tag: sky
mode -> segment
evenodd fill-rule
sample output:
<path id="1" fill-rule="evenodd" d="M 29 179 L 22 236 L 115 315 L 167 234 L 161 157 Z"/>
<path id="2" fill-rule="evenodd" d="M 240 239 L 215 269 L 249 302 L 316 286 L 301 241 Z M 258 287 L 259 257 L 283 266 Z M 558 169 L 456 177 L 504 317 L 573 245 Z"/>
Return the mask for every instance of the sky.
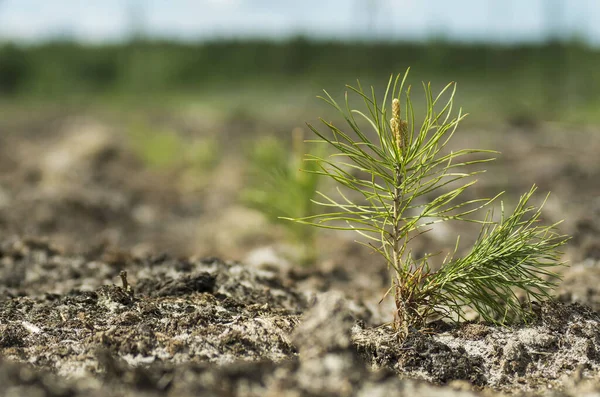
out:
<path id="1" fill-rule="evenodd" d="M 600 0 L 169 0 L 0 0 L 0 40 L 4 39 L 34 42 L 67 37 L 88 42 L 116 41 L 125 39 L 135 32 L 143 32 L 146 36 L 196 40 L 224 37 L 269 37 L 277 39 L 300 35 L 329 39 L 357 38 L 362 39 L 380 38 L 394 40 L 424 40 L 443 37 L 460 41 L 528 42 L 543 40 L 548 37 L 579 37 L 595 45 L 600 45 Z"/>

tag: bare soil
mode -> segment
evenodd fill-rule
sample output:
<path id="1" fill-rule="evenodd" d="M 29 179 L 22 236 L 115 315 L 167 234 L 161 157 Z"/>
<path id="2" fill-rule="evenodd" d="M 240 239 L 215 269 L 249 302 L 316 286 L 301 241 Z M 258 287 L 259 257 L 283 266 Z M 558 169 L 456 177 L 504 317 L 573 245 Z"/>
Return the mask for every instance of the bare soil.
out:
<path id="1" fill-rule="evenodd" d="M 389 302 L 378 303 L 389 284 L 385 268 L 344 236 L 323 234 L 320 259 L 312 268 L 301 268 L 279 254 L 277 229 L 268 226 L 260 215 L 240 206 L 235 198 L 244 178 L 238 155 L 230 154 L 210 172 L 210 181 L 203 187 L 187 190 L 176 170 L 150 170 L 132 152 L 116 120 L 59 113 L 0 123 L 0 396 L 318 396 L 495 396 L 503 394 L 565 396 L 600 395 L 600 288 L 600 166 L 595 157 L 600 144 L 597 132 L 587 127 L 541 126 L 536 130 L 467 131 L 455 144 L 480 147 L 482 142 L 505 153 L 482 180 L 476 195 L 505 190 L 512 194 L 528 189 L 533 182 L 553 192 L 546 208 L 547 221 L 566 220 L 561 230 L 573 236 L 564 258 L 571 260 L 555 300 L 536 305 L 536 321 L 504 329 L 475 321 L 458 326 L 433 322 L 428 332 L 414 332 L 403 342 L 385 322 L 391 319 Z M 202 134 L 207 126 L 192 123 L 186 134 Z M 446 238 L 441 233 L 426 239 L 423 249 Z"/>

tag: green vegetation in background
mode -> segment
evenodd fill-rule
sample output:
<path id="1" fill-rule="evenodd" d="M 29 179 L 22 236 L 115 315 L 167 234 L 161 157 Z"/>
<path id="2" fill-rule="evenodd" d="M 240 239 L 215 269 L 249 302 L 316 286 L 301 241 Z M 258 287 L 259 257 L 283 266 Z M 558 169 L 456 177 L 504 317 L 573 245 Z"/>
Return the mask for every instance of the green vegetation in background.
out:
<path id="1" fill-rule="evenodd" d="M 183 186 L 188 189 L 200 188 L 206 185 L 210 172 L 216 165 L 219 159 L 219 149 L 216 139 L 210 137 L 187 139 L 174 131 L 153 128 L 144 123 L 137 122 L 131 125 L 128 131 L 129 142 L 134 152 L 148 167 L 163 171 L 176 170 Z"/>
<path id="2" fill-rule="evenodd" d="M 497 198 L 468 200 L 462 199 L 463 193 L 477 182 L 473 176 L 483 171 L 470 171 L 471 166 L 491 161 L 490 151 L 469 149 L 448 152 L 445 148 L 465 115 L 454 107 L 455 85 L 449 84 L 437 96 L 433 95 L 430 85 L 424 84 L 426 103 L 424 121 L 418 125 L 411 100 L 411 87 L 406 84 L 407 74 L 390 79 L 384 98 L 378 97 L 373 89 L 366 91 L 360 86 L 347 88 L 364 100 L 364 112 L 350 107 L 347 94 L 344 102 L 338 104 L 326 91 L 324 100 L 342 114 L 346 122 L 347 132 L 323 119 L 327 134 L 311 126 L 318 139 L 313 141 L 336 150 L 332 156 L 309 156 L 316 165 L 311 172 L 331 178 L 341 186 L 336 195 L 321 193 L 318 203 L 327 208 L 328 212 L 290 220 L 323 228 L 355 231 L 365 238 L 364 244 L 382 256 L 392 273 L 392 291 L 396 306 L 394 326 L 404 337 L 414 328 L 423 328 L 432 317 L 440 316 L 456 320 L 466 319 L 464 308 L 468 306 L 475 310 L 483 320 L 503 325 L 518 320 L 527 320 L 533 315 L 531 301 L 548 298 L 558 276 L 551 270 L 562 265 L 558 248 L 566 242 L 566 238 L 555 233 L 553 226 L 539 225 L 541 210 L 528 204 L 536 188 L 522 195 L 513 213 L 508 213 L 502 206 L 500 220 L 495 220 L 491 209 L 482 221 L 472 216 L 475 212 L 491 207 Z M 412 240 L 429 231 L 437 223 L 456 221 L 482 223 L 481 232 L 470 251 L 462 258 L 455 257 L 459 244 L 457 237 L 455 253 L 446 257 L 439 271 L 432 270 L 429 263 L 430 254 L 414 258 L 410 248 Z M 376 132 L 377 138 L 369 139 L 359 121 L 366 122 L 367 128 Z M 360 199 L 355 201 L 349 193 L 355 193 Z M 519 290 L 523 295 L 523 302 L 517 294 Z M 391 113 L 386 109 L 391 101 Z"/>
<path id="3" fill-rule="evenodd" d="M 298 128 L 292 132 L 294 149 L 290 151 L 282 141 L 273 137 L 261 137 L 251 148 L 248 156 L 249 170 L 247 176 L 247 185 L 241 196 L 244 203 L 248 206 L 258 210 L 264 214 L 270 222 L 283 225 L 292 241 L 302 246 L 301 262 L 306 265 L 312 264 L 315 259 L 315 230 L 301 225 L 282 220 L 281 217 L 304 217 L 318 214 L 318 207 L 313 203 L 318 185 L 318 176 L 311 172 L 302 172 L 302 168 L 308 171 L 316 171 L 315 162 L 303 162 L 304 149 L 303 134 L 302 129 Z"/>
<path id="4" fill-rule="evenodd" d="M 323 42 L 298 38 L 281 42 L 253 40 L 247 41 L 228 40 L 200 43 L 153 41 L 134 41 L 130 43 L 90 46 L 69 42 L 55 42 L 24 47 L 11 44 L 0 45 L 0 97 L 44 98 L 55 101 L 74 96 L 86 98 L 128 96 L 143 100 L 156 100 L 175 93 L 196 98 L 203 95 L 244 90 L 278 92 L 301 89 L 312 92 L 317 87 L 333 88 L 357 75 L 376 81 L 377 77 L 412 65 L 433 82 L 461 81 L 462 92 L 466 92 L 469 108 L 476 112 L 503 112 L 509 116 L 521 117 L 524 109 L 534 116 L 555 119 L 559 117 L 600 118 L 596 111 L 600 100 L 600 52 L 577 42 L 540 45 L 492 46 L 482 44 L 378 42 Z M 278 96 L 272 95 L 272 102 L 279 101 Z"/>

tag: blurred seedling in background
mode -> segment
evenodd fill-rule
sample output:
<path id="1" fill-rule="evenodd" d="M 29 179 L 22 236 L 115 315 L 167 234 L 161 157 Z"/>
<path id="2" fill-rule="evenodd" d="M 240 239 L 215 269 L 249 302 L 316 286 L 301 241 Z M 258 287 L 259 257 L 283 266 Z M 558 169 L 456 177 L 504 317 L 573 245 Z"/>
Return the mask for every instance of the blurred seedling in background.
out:
<path id="1" fill-rule="evenodd" d="M 242 200 L 249 207 L 257 210 L 264 214 L 270 223 L 282 225 L 290 242 L 294 243 L 300 250 L 300 261 L 305 265 L 313 264 L 315 258 L 316 232 L 314 228 L 307 228 L 302 225 L 286 221 L 281 217 L 306 217 L 315 215 L 319 213 L 319 207 L 314 202 L 320 177 L 312 171 L 317 171 L 316 163 L 304 161 L 305 146 L 304 139 L 304 131 L 300 128 L 295 128 L 292 133 L 292 146 L 291 150 L 279 139 L 272 137 L 262 137 L 251 147 L 249 153 L 248 186 L 242 193 Z"/>
<path id="2" fill-rule="evenodd" d="M 131 125 L 128 131 L 129 142 L 135 154 L 149 167 L 157 170 L 174 171 L 177 176 L 179 185 L 185 190 L 196 190 L 205 187 L 209 181 L 210 171 L 214 169 L 219 159 L 219 145 L 214 137 L 188 138 L 168 129 L 160 129 L 154 128 L 145 123 L 138 122 Z"/>
<path id="3" fill-rule="evenodd" d="M 356 231 L 366 240 L 361 242 L 382 256 L 392 273 L 392 284 L 387 294 L 393 294 L 396 307 L 393 324 L 401 336 L 406 336 L 411 329 L 423 329 L 431 318 L 442 317 L 458 321 L 466 319 L 465 307 L 473 308 L 484 321 L 504 325 L 519 320 L 527 321 L 532 317 L 531 302 L 549 297 L 559 276 L 551 270 L 561 265 L 559 248 L 567 239 L 555 232 L 555 225 L 540 225 L 541 209 L 528 204 L 536 188 L 522 195 L 513 213 L 507 212 L 502 203 L 499 219 L 494 218 L 492 208 L 499 196 L 481 199 L 462 199 L 464 192 L 477 181 L 472 177 L 484 170 L 469 170 L 474 166 L 491 161 L 491 151 L 471 149 L 448 151 L 447 145 L 464 115 L 460 109 L 454 116 L 455 83 L 448 84 L 437 96 L 433 95 L 430 84 L 424 84 L 426 103 L 423 123 L 418 127 L 410 97 L 412 88 L 406 85 L 407 73 L 390 79 L 384 97 L 380 102 L 373 88 L 366 93 L 360 85 L 347 87 L 364 102 L 366 112 L 351 108 L 347 94 L 341 106 L 326 92 L 322 99 L 342 114 L 349 132 L 321 119 L 329 133 L 324 133 L 310 126 L 319 139 L 311 141 L 336 150 L 331 156 L 308 155 L 314 166 L 307 168 L 308 172 L 333 179 L 338 185 L 337 196 L 318 192 L 319 199 L 317 203 L 330 211 L 307 216 L 289 216 L 299 224 L 306 224 L 324 228 Z M 431 255 L 414 257 L 410 249 L 411 241 L 429 231 L 436 224 L 452 220 L 481 223 L 481 232 L 466 256 L 458 257 L 459 237 L 453 254 L 447 256 L 438 270 L 433 270 L 428 261 Z M 475 213 L 487 209 L 487 215 L 480 219 L 474 217 Z M 401 103 L 405 110 L 402 116 Z"/>

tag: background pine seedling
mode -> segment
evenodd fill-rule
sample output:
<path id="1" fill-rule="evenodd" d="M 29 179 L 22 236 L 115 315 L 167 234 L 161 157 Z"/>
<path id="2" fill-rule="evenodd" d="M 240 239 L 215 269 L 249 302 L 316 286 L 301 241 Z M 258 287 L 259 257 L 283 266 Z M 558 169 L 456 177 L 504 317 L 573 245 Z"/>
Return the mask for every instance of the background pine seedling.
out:
<path id="1" fill-rule="evenodd" d="M 453 115 L 455 84 L 448 84 L 437 96 L 433 95 L 430 84 L 423 84 L 426 101 L 424 120 L 418 128 L 410 96 L 411 88 L 405 84 L 408 72 L 391 78 L 382 101 L 378 101 L 373 88 L 367 94 L 359 84 L 348 89 L 364 101 L 366 112 L 351 108 L 347 93 L 343 105 L 338 104 L 326 91 L 323 99 L 341 113 L 346 123 L 347 131 L 321 119 L 328 132 L 324 133 L 309 125 L 319 139 L 310 141 L 336 149 L 329 157 L 308 155 L 307 159 L 315 169 L 308 172 L 331 178 L 338 183 L 337 196 L 319 192 L 320 199 L 314 202 L 331 210 L 310 216 L 290 218 L 298 223 L 333 229 L 354 230 L 366 239 L 365 244 L 383 257 L 392 271 L 392 291 L 396 306 L 394 327 L 405 336 L 411 328 L 421 328 L 434 316 L 440 315 L 457 320 L 465 319 L 465 307 L 472 307 L 484 321 L 503 324 L 519 319 L 526 320 L 531 316 L 530 302 L 548 297 L 558 277 L 552 270 L 561 264 L 558 248 L 567 240 L 555 232 L 555 225 L 545 226 L 540 223 L 541 209 L 529 204 L 536 187 L 522 195 L 514 211 L 507 214 L 502 203 L 500 218 L 495 220 L 490 210 L 498 197 L 469 200 L 462 199 L 464 192 L 476 182 L 473 177 L 482 170 L 470 170 L 472 166 L 490 161 L 492 151 L 469 149 L 448 152 L 447 145 L 464 116 L 461 109 Z M 458 237 L 454 254 L 447 257 L 438 271 L 432 271 L 427 256 L 414 258 L 409 247 L 411 240 L 430 230 L 433 224 L 452 220 L 481 223 L 481 233 L 468 254 L 460 258 L 455 258 L 458 247 Z M 475 212 L 489 209 L 484 219 L 474 218 Z M 401 103 L 405 110 L 402 118 Z M 391 101 L 391 114 L 387 111 Z"/>
<path id="2" fill-rule="evenodd" d="M 257 141 L 250 149 L 249 158 L 248 187 L 242 192 L 242 199 L 246 205 L 263 213 L 271 223 L 284 225 L 288 237 L 294 244 L 299 244 L 302 251 L 300 260 L 304 264 L 311 264 L 315 259 L 315 229 L 282 220 L 282 216 L 287 217 L 307 217 L 319 213 L 319 207 L 313 202 L 318 187 L 319 177 L 314 172 L 317 168 L 317 163 L 303 163 L 303 157 L 305 152 L 304 135 L 302 129 L 295 129 L 292 133 L 292 151 L 279 140 L 273 137 L 265 137 Z M 303 165 L 308 172 L 302 172 Z"/>

